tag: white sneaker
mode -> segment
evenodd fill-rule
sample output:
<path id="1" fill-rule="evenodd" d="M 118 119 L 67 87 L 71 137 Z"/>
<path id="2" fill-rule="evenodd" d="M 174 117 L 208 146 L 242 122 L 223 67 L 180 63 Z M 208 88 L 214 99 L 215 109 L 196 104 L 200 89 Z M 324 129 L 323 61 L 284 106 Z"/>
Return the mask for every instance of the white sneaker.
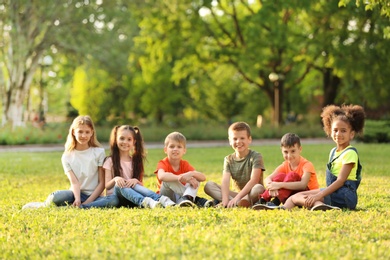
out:
<path id="1" fill-rule="evenodd" d="M 43 202 L 32 202 L 25 204 L 22 208 L 22 210 L 29 209 L 34 209 L 38 208 L 45 207 L 45 203 Z"/>
<path id="2" fill-rule="evenodd" d="M 145 197 L 141 204 L 144 208 L 149 208 L 154 209 L 152 208 L 160 207 L 162 206 L 159 201 L 156 201 L 152 199 L 149 197 Z"/>
<path id="3" fill-rule="evenodd" d="M 163 207 L 168 207 L 175 206 L 176 204 L 176 203 L 172 201 L 169 197 L 165 196 L 161 196 L 159 200 L 159 201 Z"/>

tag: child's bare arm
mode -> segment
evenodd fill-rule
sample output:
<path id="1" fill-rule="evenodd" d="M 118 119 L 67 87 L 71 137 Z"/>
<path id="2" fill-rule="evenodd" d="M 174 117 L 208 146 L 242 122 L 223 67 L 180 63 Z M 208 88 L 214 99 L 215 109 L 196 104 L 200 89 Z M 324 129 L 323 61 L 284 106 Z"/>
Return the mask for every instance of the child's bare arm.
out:
<path id="1" fill-rule="evenodd" d="M 182 175 L 182 179 L 186 181 L 184 182 L 188 182 L 191 178 L 195 178 L 197 181 L 202 182 L 206 180 L 206 178 L 204 174 L 198 171 L 194 170 L 195 171 L 190 171 L 186 173 L 182 174 L 180 175 Z"/>
<path id="2" fill-rule="evenodd" d="M 240 201 L 243 197 L 250 193 L 251 189 L 257 184 L 259 183 L 263 173 L 262 174 L 262 169 L 253 169 L 252 171 L 251 178 L 244 187 L 236 196 L 234 199 L 236 202 Z"/>
<path id="3" fill-rule="evenodd" d="M 98 167 L 98 184 L 95 189 L 85 202 L 81 203 L 83 204 L 87 204 L 92 202 L 101 195 L 103 191 L 105 186 L 104 171 L 102 167 Z"/>
<path id="4" fill-rule="evenodd" d="M 224 172 L 223 174 L 221 187 L 222 199 L 222 203 L 225 208 L 228 205 L 229 201 L 230 182 L 231 175 L 230 172 Z"/>
<path id="5" fill-rule="evenodd" d="M 80 185 L 78 180 L 73 171 L 69 171 L 67 174 L 69 180 L 71 184 L 71 189 L 74 195 L 75 199 L 74 203 L 72 204 L 77 207 L 78 207 L 81 205 L 80 190 Z"/>
<path id="6" fill-rule="evenodd" d="M 169 182 L 175 181 L 179 181 L 180 175 L 176 175 L 170 172 L 167 172 L 163 169 L 159 169 L 157 173 L 158 179 L 162 181 Z"/>
<path id="7" fill-rule="evenodd" d="M 343 165 L 336 181 L 334 182 L 326 188 L 322 190 L 318 193 L 317 194 L 312 196 L 308 196 L 308 197 L 305 202 L 305 207 L 309 208 L 313 206 L 316 201 L 322 201 L 324 197 L 330 195 L 341 187 L 343 186 L 349 175 L 351 171 L 354 166 L 354 162 L 349 164 L 343 164 Z"/>

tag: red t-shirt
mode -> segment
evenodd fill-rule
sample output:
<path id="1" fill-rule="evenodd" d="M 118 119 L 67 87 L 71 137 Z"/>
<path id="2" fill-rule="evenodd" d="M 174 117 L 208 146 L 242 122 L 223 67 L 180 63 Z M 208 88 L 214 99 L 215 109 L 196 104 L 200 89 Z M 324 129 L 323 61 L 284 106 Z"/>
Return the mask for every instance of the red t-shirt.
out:
<path id="1" fill-rule="evenodd" d="M 318 189 L 319 187 L 318 181 L 317 178 L 313 164 L 309 161 L 303 157 L 301 155 L 300 161 L 298 167 L 294 170 L 291 169 L 289 163 L 285 160 L 281 165 L 277 167 L 275 171 L 278 173 L 283 173 L 287 174 L 288 173 L 293 172 L 297 173 L 300 177 L 302 177 L 304 172 L 310 172 L 311 174 L 309 181 L 307 187 L 308 185 L 309 190 Z"/>
<path id="2" fill-rule="evenodd" d="M 167 157 L 162 160 L 159 161 L 157 165 L 157 168 L 154 173 L 155 173 L 158 181 L 158 188 L 156 193 L 159 193 L 162 181 L 158 178 L 157 174 L 159 169 L 163 169 L 166 172 L 170 172 L 176 175 L 178 175 L 189 172 L 190 171 L 194 171 L 195 169 L 194 167 L 190 165 L 188 161 L 184 160 L 181 160 L 180 163 L 179 170 L 177 171 L 174 170 L 168 159 L 168 157 Z"/>

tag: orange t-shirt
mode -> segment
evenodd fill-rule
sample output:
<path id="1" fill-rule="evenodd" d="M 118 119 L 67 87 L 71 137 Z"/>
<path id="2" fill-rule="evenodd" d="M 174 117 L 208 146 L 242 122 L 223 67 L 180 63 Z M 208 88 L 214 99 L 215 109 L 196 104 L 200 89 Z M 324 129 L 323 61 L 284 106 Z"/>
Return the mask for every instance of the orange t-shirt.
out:
<path id="1" fill-rule="evenodd" d="M 158 181 L 158 188 L 156 193 L 159 193 L 162 181 L 158 178 L 157 174 L 159 169 L 163 169 L 166 172 L 170 172 L 176 175 L 178 175 L 189 172 L 190 171 L 194 171 L 195 169 L 194 167 L 190 165 L 188 161 L 184 160 L 181 160 L 180 163 L 179 170 L 177 171 L 174 170 L 168 159 L 168 157 L 167 157 L 162 160 L 159 161 L 157 165 L 157 168 L 154 173 L 155 173 Z"/>
<path id="2" fill-rule="evenodd" d="M 308 185 L 309 190 L 317 189 L 320 187 L 319 186 L 315 170 L 313 164 L 309 161 L 303 157 L 301 155 L 300 160 L 298 167 L 294 170 L 291 169 L 289 164 L 288 161 L 284 161 L 281 165 L 277 167 L 275 171 L 278 173 L 283 173 L 287 174 L 288 173 L 293 172 L 297 173 L 300 177 L 302 177 L 304 172 L 309 172 L 311 173 L 309 181 L 307 187 Z"/>

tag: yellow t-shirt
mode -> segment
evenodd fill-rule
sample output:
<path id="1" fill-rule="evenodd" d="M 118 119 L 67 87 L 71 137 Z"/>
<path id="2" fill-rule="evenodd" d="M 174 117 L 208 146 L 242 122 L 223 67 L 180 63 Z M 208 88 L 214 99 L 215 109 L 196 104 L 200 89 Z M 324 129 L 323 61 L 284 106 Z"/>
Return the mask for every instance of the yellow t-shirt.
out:
<path id="1" fill-rule="evenodd" d="M 342 168 L 343 164 L 347 164 L 354 163 L 354 165 L 347 179 L 350 180 L 357 180 L 358 157 L 358 154 L 352 149 L 347 150 L 343 154 L 343 151 L 353 146 L 348 146 L 344 150 L 337 152 L 337 150 L 334 154 L 333 158 L 339 157 L 334 161 L 333 161 L 331 169 L 332 174 L 336 176 L 337 177 L 340 172 Z M 333 159 L 331 158 L 332 154 L 332 150 L 328 158 Z"/>

